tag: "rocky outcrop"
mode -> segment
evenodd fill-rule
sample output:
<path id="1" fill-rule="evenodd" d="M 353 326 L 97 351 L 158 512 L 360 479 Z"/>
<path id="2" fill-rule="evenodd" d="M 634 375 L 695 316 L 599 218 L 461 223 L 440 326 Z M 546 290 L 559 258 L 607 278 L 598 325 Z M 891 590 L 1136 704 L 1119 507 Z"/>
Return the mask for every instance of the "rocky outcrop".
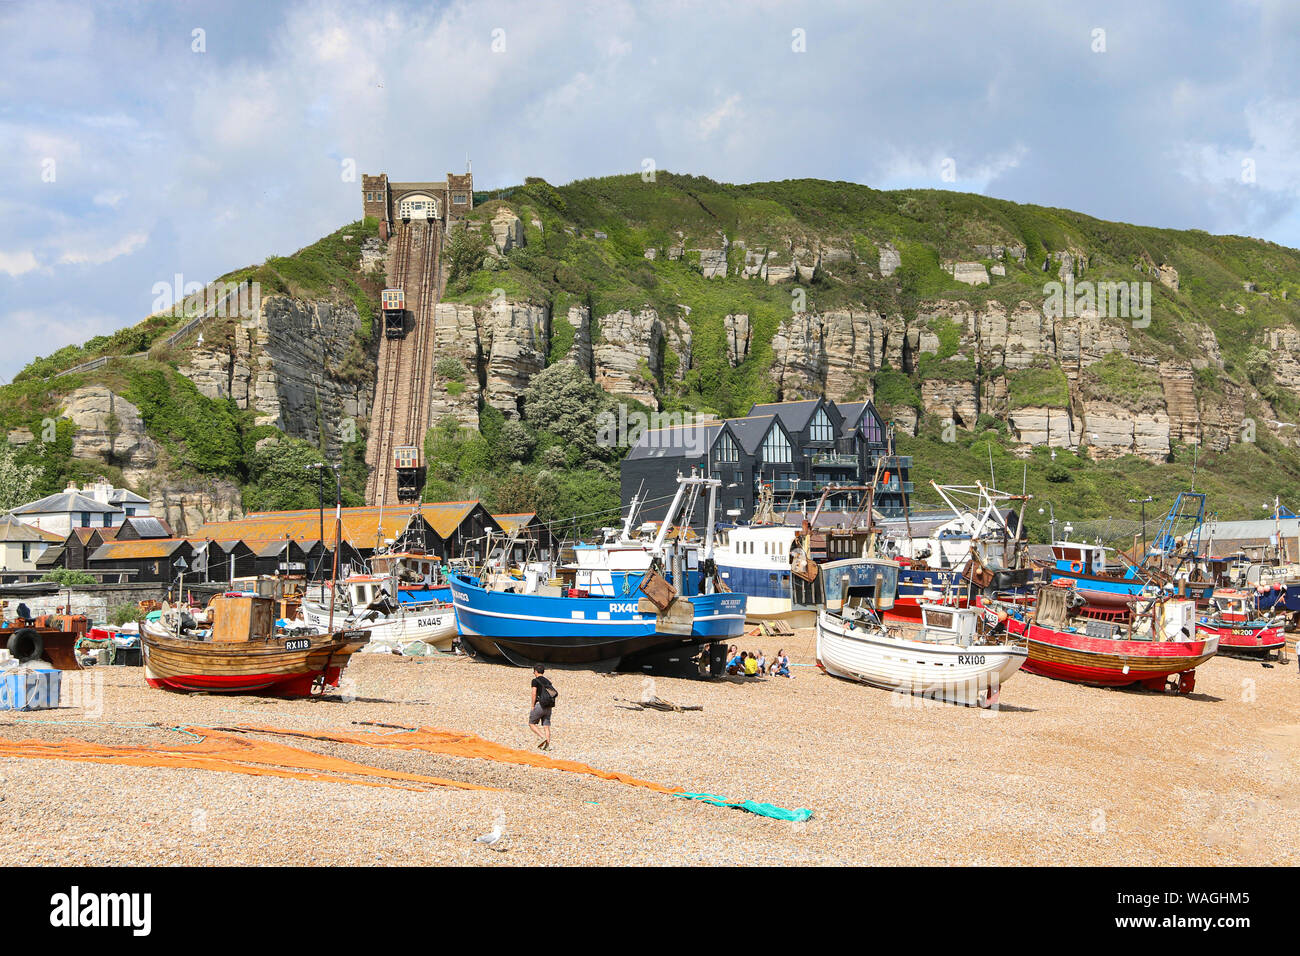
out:
<path id="1" fill-rule="evenodd" d="M 599 340 L 592 346 L 595 383 L 612 395 L 625 395 L 657 410 L 658 402 L 654 392 L 654 384 L 660 373 L 660 347 L 666 333 L 656 310 L 644 309 L 634 314 L 628 310 L 621 310 L 601 317 L 599 321 Z"/>
<path id="2" fill-rule="evenodd" d="M 478 407 L 486 377 L 482 368 L 482 350 L 479 335 L 479 325 L 474 306 L 466 304 L 438 303 L 434 310 L 434 340 L 435 370 L 440 366 L 447 368 L 458 362 L 465 372 L 446 376 L 434 374 L 430 389 L 429 423 L 436 424 L 448 416 L 456 418 L 465 427 L 478 428 Z"/>
<path id="3" fill-rule="evenodd" d="M 173 481 L 161 485 L 151 496 L 151 514 L 165 518 L 177 537 L 193 534 L 207 521 L 221 521 L 241 517 L 243 512 L 239 487 L 226 479 L 208 480 L 195 479 L 181 482 Z"/>
<path id="4" fill-rule="evenodd" d="M 1069 411 L 1065 409 L 1042 407 L 1024 407 L 1012 411 L 1007 417 L 1013 436 L 1026 446 L 1040 446 L 1064 448 L 1073 448 L 1078 446 L 1078 438 L 1074 428 L 1074 421 Z"/>
<path id="5" fill-rule="evenodd" d="M 960 427 L 970 428 L 974 426 L 979 414 L 978 391 L 975 382 L 938 380 L 923 380 L 921 390 L 922 400 L 926 413 L 935 415 L 942 420 L 950 420 Z"/>
<path id="6" fill-rule="evenodd" d="M 157 483 L 154 471 L 159 462 L 159 447 L 147 434 L 139 409 L 104 386 L 91 385 L 78 388 L 66 396 L 60 414 L 71 421 L 74 427 L 71 453 L 74 458 L 96 459 L 121 469 L 125 480 L 130 487 L 146 489 Z"/>
<path id="7" fill-rule="evenodd" d="M 1084 412 L 1083 437 L 1094 457 L 1109 458 L 1132 454 L 1154 460 L 1164 459 L 1169 454 L 1169 418 L 1164 411 L 1147 412 L 1136 414 L 1130 409 L 1109 401 L 1086 400 L 1082 403 Z"/>
<path id="8" fill-rule="evenodd" d="M 985 285 L 990 284 L 990 278 L 987 270 L 983 263 L 970 261 L 966 262 L 949 262 L 944 263 L 944 269 L 952 275 L 955 280 L 972 286 Z"/>
<path id="9" fill-rule="evenodd" d="M 573 340 L 565 355 L 560 360 L 574 363 L 591 377 L 593 373 L 593 359 L 591 335 L 591 316 L 589 306 L 570 306 L 564 318 L 555 321 L 565 321 L 573 330 Z"/>
<path id="10" fill-rule="evenodd" d="M 879 249 L 879 269 L 882 277 L 891 277 L 901 265 L 901 256 L 897 249 L 890 243 L 885 243 Z"/>
<path id="11" fill-rule="evenodd" d="M 840 400 L 868 392 L 871 374 L 887 362 L 897 369 L 903 365 L 904 325 L 901 316 L 887 316 L 876 312 L 853 310 L 833 310 L 825 313 L 793 313 L 781 322 L 772 341 L 773 359 L 772 378 L 784 400 L 824 394 Z"/>
<path id="12" fill-rule="evenodd" d="M 362 320 L 351 301 L 306 300 L 271 294 L 263 297 L 257 316 L 233 325 L 224 341 L 211 341 L 201 347 L 191 348 L 181 371 L 201 392 L 211 398 L 233 398 L 239 408 L 256 411 L 258 424 L 270 424 L 289 434 L 325 448 L 328 457 L 338 459 L 345 436 L 342 424 L 346 419 L 368 421 L 374 389 L 373 374 L 343 374 L 350 356 L 354 359 Z"/>
<path id="13" fill-rule="evenodd" d="M 729 314 L 724 317 L 724 332 L 726 336 L 728 361 L 732 368 L 742 363 L 748 356 L 750 348 L 750 323 L 748 314 Z"/>
<path id="14" fill-rule="evenodd" d="M 503 206 L 494 215 L 490 224 L 494 246 L 498 252 L 503 254 L 524 245 L 525 239 L 524 229 L 522 221 L 514 212 L 507 207 Z"/>
<path id="15" fill-rule="evenodd" d="M 482 377 L 484 381 L 484 401 L 500 410 L 509 418 L 519 418 L 522 395 L 532 376 L 546 367 L 550 335 L 550 312 L 545 306 L 522 303 L 501 302 L 480 311 L 477 316 L 479 332 L 479 352 L 487 358 Z"/>

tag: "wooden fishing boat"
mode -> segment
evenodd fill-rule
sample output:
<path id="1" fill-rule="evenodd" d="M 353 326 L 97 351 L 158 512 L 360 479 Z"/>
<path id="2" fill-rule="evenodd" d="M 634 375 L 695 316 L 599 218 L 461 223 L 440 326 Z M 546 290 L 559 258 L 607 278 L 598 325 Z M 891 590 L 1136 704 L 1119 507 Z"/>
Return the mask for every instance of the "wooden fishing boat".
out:
<path id="1" fill-rule="evenodd" d="M 1286 646 L 1283 623 L 1261 616 L 1256 610 L 1256 595 L 1251 591 L 1224 588 L 1214 591 L 1211 600 L 1211 611 L 1197 620 L 1197 633 L 1218 638 L 1220 653 L 1232 653 L 1250 656 L 1266 656 Z"/>
<path id="2" fill-rule="evenodd" d="M 920 627 L 884 623 L 883 613 L 893 605 L 899 566 L 894 562 L 870 557 L 827 563 L 820 568 L 827 598 L 817 620 L 817 664 L 830 675 L 905 694 L 967 705 L 991 706 L 996 703 L 1002 684 L 1024 665 L 1028 653 L 1023 639 L 1012 639 L 998 626 L 986 627 L 975 609 L 923 603 Z"/>
<path id="3" fill-rule="evenodd" d="M 1076 613 L 1085 599 L 1071 586 L 1058 584 L 1040 586 L 1034 607 L 990 601 L 985 603 L 1006 613 L 1009 633 L 1026 636 L 1030 652 L 1024 670 L 1055 679 L 1098 686 L 1126 686 L 1138 684 L 1150 690 L 1167 690 L 1172 683 L 1179 693 L 1191 693 L 1195 684 L 1194 669 L 1216 654 L 1218 637 L 1195 634 L 1195 602 L 1192 598 L 1169 595 L 1139 596 L 1134 600 L 1132 618 L 1125 626 Z"/>
<path id="4" fill-rule="evenodd" d="M 310 696 L 314 690 L 337 685 L 350 657 L 369 641 L 368 630 L 345 630 L 322 634 L 275 631 L 275 600 L 245 593 L 215 596 L 210 605 L 212 627 L 181 627 L 179 616 L 166 611 L 158 622 L 146 622 L 141 633 L 146 681 L 154 688 L 215 693 L 262 693 L 278 696 Z"/>

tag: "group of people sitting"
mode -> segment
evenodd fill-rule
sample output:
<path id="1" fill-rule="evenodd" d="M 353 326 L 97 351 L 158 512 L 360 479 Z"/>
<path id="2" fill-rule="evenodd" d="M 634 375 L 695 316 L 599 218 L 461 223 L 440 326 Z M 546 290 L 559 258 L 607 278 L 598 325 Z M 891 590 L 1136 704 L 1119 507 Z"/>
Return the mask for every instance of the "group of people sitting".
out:
<path id="1" fill-rule="evenodd" d="M 769 662 L 761 649 L 756 652 L 740 651 L 732 644 L 728 649 L 726 673 L 730 675 L 747 676 L 780 676 L 792 678 L 789 660 L 783 649 L 779 650 L 775 658 Z"/>

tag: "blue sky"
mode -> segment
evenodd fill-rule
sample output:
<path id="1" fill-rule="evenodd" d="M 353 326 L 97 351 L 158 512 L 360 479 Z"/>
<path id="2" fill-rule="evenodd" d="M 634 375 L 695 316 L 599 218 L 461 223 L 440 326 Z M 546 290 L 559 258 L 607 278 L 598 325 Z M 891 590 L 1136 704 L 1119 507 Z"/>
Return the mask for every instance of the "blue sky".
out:
<path id="1" fill-rule="evenodd" d="M 736 182 L 815 177 L 886 187 L 922 186 L 972 191 L 1135 223 L 1250 235 L 1300 248 L 1300 2 L 1052 4 L 1036 0 L 989 0 L 985 3 L 567 2 L 70 4 L 0 0 L 0 337 L 0 377 L 7 379 L 33 357 L 136 322 L 149 313 L 157 282 L 198 281 L 298 248 L 360 216 L 359 184 L 344 179 L 345 162 L 399 179 L 439 178 L 472 160 L 478 188 L 513 184 L 532 174 L 560 183 L 583 177 L 638 171 L 647 157 L 659 168 Z"/>

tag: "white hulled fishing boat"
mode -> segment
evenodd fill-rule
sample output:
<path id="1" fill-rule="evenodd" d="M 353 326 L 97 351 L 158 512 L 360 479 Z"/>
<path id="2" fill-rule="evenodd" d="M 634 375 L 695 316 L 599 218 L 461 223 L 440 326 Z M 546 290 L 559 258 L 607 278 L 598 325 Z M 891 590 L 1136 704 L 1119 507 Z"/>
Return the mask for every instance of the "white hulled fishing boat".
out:
<path id="1" fill-rule="evenodd" d="M 888 690 L 966 705 L 990 706 L 996 703 L 1003 682 L 1019 670 L 1029 654 L 1025 642 L 1008 639 L 1003 625 L 989 626 L 977 610 L 923 602 L 920 627 L 885 623 L 882 614 L 893 606 L 900 565 L 885 559 L 859 558 L 828 563 L 819 568 L 826 600 L 817 618 L 817 664 L 829 674 Z"/>

